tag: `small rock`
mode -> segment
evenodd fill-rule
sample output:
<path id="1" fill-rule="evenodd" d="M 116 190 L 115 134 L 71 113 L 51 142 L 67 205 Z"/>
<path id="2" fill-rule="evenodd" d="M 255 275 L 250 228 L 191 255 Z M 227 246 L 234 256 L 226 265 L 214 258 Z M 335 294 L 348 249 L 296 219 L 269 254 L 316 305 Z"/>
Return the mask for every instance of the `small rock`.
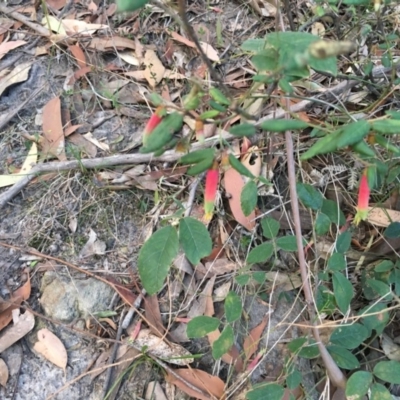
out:
<path id="1" fill-rule="evenodd" d="M 115 291 L 108 285 L 98 280 L 92 278 L 81 280 L 75 278 L 72 282 L 70 278 L 61 276 L 52 271 L 49 271 L 44 274 L 42 281 L 41 290 L 42 295 L 40 301 L 46 315 L 51 318 L 65 322 L 70 322 L 77 318 L 84 318 L 96 312 L 107 310 Z"/>

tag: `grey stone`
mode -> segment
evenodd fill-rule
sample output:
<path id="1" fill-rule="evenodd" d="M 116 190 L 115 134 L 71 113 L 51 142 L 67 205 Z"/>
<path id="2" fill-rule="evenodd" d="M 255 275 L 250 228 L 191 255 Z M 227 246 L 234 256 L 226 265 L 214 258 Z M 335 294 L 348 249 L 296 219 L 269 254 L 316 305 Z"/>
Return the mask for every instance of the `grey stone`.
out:
<path id="1" fill-rule="evenodd" d="M 46 315 L 54 319 L 64 322 L 70 322 L 77 318 L 85 318 L 96 312 L 107 310 L 113 297 L 114 291 L 110 286 L 94 278 L 82 279 L 83 280 L 62 276 L 53 271 L 45 272 L 42 282 L 40 302 Z"/>

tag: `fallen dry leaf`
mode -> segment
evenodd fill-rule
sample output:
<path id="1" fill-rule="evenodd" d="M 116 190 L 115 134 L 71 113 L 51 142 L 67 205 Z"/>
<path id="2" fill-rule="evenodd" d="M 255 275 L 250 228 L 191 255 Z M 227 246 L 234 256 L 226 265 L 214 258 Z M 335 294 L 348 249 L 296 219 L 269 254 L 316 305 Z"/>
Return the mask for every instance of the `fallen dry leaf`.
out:
<path id="1" fill-rule="evenodd" d="M 79 257 L 82 258 L 88 257 L 94 255 L 101 255 L 105 254 L 106 245 L 104 241 L 97 240 L 97 234 L 91 229 L 90 228 L 89 238 L 85 245 L 83 247 L 79 254 Z"/>
<path id="2" fill-rule="evenodd" d="M 80 133 L 74 133 L 69 136 L 68 137 L 68 141 L 74 144 L 77 148 L 85 153 L 89 158 L 93 158 L 95 157 L 97 153 L 97 149 L 95 145 L 83 137 Z"/>
<path id="3" fill-rule="evenodd" d="M 0 353 L 1 353 L 23 337 L 33 329 L 35 322 L 33 314 L 26 310 L 25 313 L 19 316 L 18 322 L 15 324 L 6 328 L 0 335 Z"/>
<path id="4" fill-rule="evenodd" d="M 130 343 L 132 346 L 141 351 L 146 346 L 147 352 L 153 356 L 161 359 L 169 363 L 181 366 L 185 366 L 193 362 L 192 354 L 183 347 L 177 344 L 173 343 L 168 344 L 163 341 L 157 336 L 153 335 L 149 329 L 142 329 L 139 333 L 136 339 Z"/>
<path id="5" fill-rule="evenodd" d="M 132 306 L 137 296 L 132 293 L 132 291 L 120 283 L 114 278 L 110 276 L 105 277 L 105 278 L 117 292 L 127 305 Z"/>
<path id="6" fill-rule="evenodd" d="M 0 175 L 0 187 L 3 187 L 12 185 L 19 181 L 19 180 L 29 172 L 36 163 L 38 154 L 37 149 L 37 145 L 33 142 L 30 149 L 28 154 L 19 172 L 14 174 L 4 175 Z"/>
<path id="7" fill-rule="evenodd" d="M 106 152 L 109 152 L 110 149 L 108 144 L 99 141 L 93 136 L 91 132 L 89 132 L 85 134 L 84 133 L 83 137 L 96 146 L 102 150 Z"/>
<path id="8" fill-rule="evenodd" d="M 80 34 L 83 36 L 90 36 L 98 30 L 103 29 L 109 29 L 109 25 L 85 23 L 85 21 L 72 19 L 62 19 L 62 24 L 65 29 L 65 31 L 73 35 Z"/>
<path id="9" fill-rule="evenodd" d="M 59 338 L 50 331 L 45 328 L 40 330 L 39 330 L 37 334 L 38 338 L 38 342 L 36 342 L 33 349 L 43 356 L 49 361 L 59 367 L 65 370 L 67 364 L 68 358 L 67 352 L 64 345 Z"/>
<path id="10" fill-rule="evenodd" d="M 14 49 L 27 43 L 23 40 L 15 40 L 17 41 L 12 41 L 4 42 L 0 44 L 0 59 L 2 59 L 9 51 Z"/>
<path id="11" fill-rule="evenodd" d="M 192 48 L 196 48 L 196 44 L 190 40 L 186 38 L 174 31 L 170 31 L 169 33 L 173 39 L 187 46 Z"/>
<path id="12" fill-rule="evenodd" d="M 169 370 L 166 378 L 168 382 L 175 384 L 179 388 L 191 397 L 202 400 L 210 400 L 214 398 L 221 399 L 225 399 L 225 384 L 219 377 L 211 375 L 199 369 L 185 369 L 182 368 L 174 370 L 174 373 L 180 376 L 181 378 L 200 390 L 197 391 L 187 385 L 181 380 L 170 372 Z"/>
<path id="13" fill-rule="evenodd" d="M 224 301 L 228 294 L 229 293 L 232 282 L 230 281 L 228 281 L 221 285 L 217 288 L 214 291 L 214 301 L 217 302 Z"/>
<path id="14" fill-rule="evenodd" d="M 46 2 L 48 5 L 56 10 L 59 10 L 65 6 L 67 2 L 67 0 L 46 0 Z"/>
<path id="15" fill-rule="evenodd" d="M 48 16 L 43 17 L 41 23 L 47 28 L 58 35 L 59 35 L 58 39 L 66 38 L 67 34 L 67 33 L 61 21 L 60 21 L 55 17 L 51 15 L 46 15 Z"/>
<path id="16" fill-rule="evenodd" d="M 115 49 L 120 50 L 127 48 L 135 50 L 135 42 L 127 38 L 116 36 L 111 37 L 113 38 L 93 38 L 89 46 L 90 48 L 95 49 L 100 51 L 104 51 L 115 50 Z"/>
<path id="17" fill-rule="evenodd" d="M 154 50 L 147 50 L 145 54 L 143 62 L 144 62 L 146 68 L 144 72 L 147 81 L 151 87 L 155 87 L 159 83 L 160 83 L 164 76 L 165 68 L 159 59 L 157 55 Z"/>
<path id="18" fill-rule="evenodd" d="M 217 276 L 237 270 L 237 265 L 235 262 L 231 261 L 226 258 L 219 258 L 208 262 L 204 265 L 200 264 L 196 266 L 196 277 L 199 279 L 203 279 L 204 277 L 208 278 L 213 276 Z"/>
<path id="19" fill-rule="evenodd" d="M 6 75 L 1 78 L 0 83 L 0 97 L 6 89 L 10 86 L 14 84 L 22 82 L 28 79 L 29 72 L 32 65 L 32 63 L 30 62 L 26 62 L 24 63 L 18 64 L 15 68 Z"/>
<path id="20" fill-rule="evenodd" d="M 147 389 L 145 395 L 145 399 L 148 400 L 168 400 L 159 382 L 155 381 L 150 381 L 147 387 Z"/>
<path id="21" fill-rule="evenodd" d="M 149 322 L 149 327 L 152 333 L 159 337 L 163 336 L 166 331 L 162 321 L 160 309 L 157 295 L 148 296 L 144 300 L 145 317 L 146 317 L 148 324 Z"/>
<path id="22" fill-rule="evenodd" d="M 242 211 L 240 198 L 242 190 L 245 184 L 242 177 L 239 172 L 232 168 L 229 168 L 224 175 L 224 184 L 232 214 L 236 221 L 250 231 L 254 229 L 255 225 L 255 211 L 253 210 L 251 214 L 246 217 Z"/>
<path id="23" fill-rule="evenodd" d="M 246 359 L 247 360 L 249 360 L 255 352 L 256 352 L 259 345 L 261 336 L 268 322 L 269 318 L 268 316 L 264 316 L 264 317 L 261 323 L 252 329 L 249 334 L 245 339 L 243 344 L 243 348 Z"/>
<path id="24" fill-rule="evenodd" d="M 124 52 L 119 52 L 118 54 L 121 59 L 127 63 L 134 66 L 140 66 L 140 62 L 136 55 L 134 51 L 130 50 L 128 50 Z"/>
<path id="25" fill-rule="evenodd" d="M 43 130 L 43 139 L 41 142 L 43 152 L 45 156 L 51 155 L 57 157 L 61 161 L 66 161 L 65 148 L 65 141 L 62 123 L 61 112 L 61 103 L 59 97 L 55 97 L 46 104 L 43 109 L 43 122 L 42 126 Z"/>
<path id="26" fill-rule="evenodd" d="M 220 62 L 220 60 L 219 56 L 217 52 L 210 44 L 203 42 L 200 41 L 200 46 L 208 58 L 212 61 L 216 62 Z"/>
<path id="27" fill-rule="evenodd" d="M 0 359 L 0 385 L 4 387 L 6 387 L 7 381 L 8 381 L 9 373 L 8 368 L 6 364 L 3 359 Z"/>
<path id="28" fill-rule="evenodd" d="M 80 68 L 83 68 L 87 66 L 86 64 L 86 60 L 85 55 L 83 51 L 80 47 L 79 44 L 75 44 L 77 45 L 72 45 L 68 46 L 69 49 L 73 56 L 76 60 Z"/>
<path id="29" fill-rule="evenodd" d="M 366 221 L 373 225 L 380 227 L 385 227 L 389 226 L 393 222 L 400 222 L 400 211 L 397 211 L 388 209 L 373 207 L 368 207 L 368 216 Z"/>

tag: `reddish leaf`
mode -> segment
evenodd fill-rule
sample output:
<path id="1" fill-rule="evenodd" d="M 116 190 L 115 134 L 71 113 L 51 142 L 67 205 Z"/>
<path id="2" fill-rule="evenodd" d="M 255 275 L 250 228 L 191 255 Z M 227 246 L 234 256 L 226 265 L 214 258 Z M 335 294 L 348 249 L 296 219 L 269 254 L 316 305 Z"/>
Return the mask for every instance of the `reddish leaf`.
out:
<path id="1" fill-rule="evenodd" d="M 109 277 L 105 277 L 105 278 L 115 290 L 116 290 L 123 300 L 127 305 L 132 306 L 137 296 L 133 294 L 131 290 L 128 289 L 124 286 L 119 283 L 115 278 L 108 276 Z"/>
<path id="2" fill-rule="evenodd" d="M 26 42 L 22 40 L 18 40 L 14 41 L 10 41 L 6 42 L 0 44 L 0 59 L 2 59 L 9 51 L 14 49 L 25 44 L 26 44 Z"/>
<path id="3" fill-rule="evenodd" d="M 46 0 L 46 2 L 48 5 L 56 10 L 60 10 L 62 8 L 66 5 L 67 0 Z"/>
<path id="4" fill-rule="evenodd" d="M 220 400 L 225 398 L 224 382 L 219 377 L 211 375 L 199 369 L 191 369 L 181 368 L 174 370 L 174 373 L 180 376 L 184 380 L 200 390 L 199 391 L 195 390 L 188 386 L 181 380 L 177 377 L 169 372 L 166 378 L 169 382 L 174 384 L 191 397 L 202 400 L 211 400 L 213 396 Z"/>
<path id="5" fill-rule="evenodd" d="M 85 55 L 83 51 L 79 46 L 79 44 L 75 44 L 77 45 L 72 45 L 68 46 L 69 49 L 72 54 L 76 60 L 78 64 L 81 69 L 87 66 L 86 64 L 86 60 Z"/>
<path id="6" fill-rule="evenodd" d="M 245 354 L 246 360 L 249 360 L 251 357 L 257 350 L 260 340 L 262 334 L 267 324 L 269 319 L 268 316 L 265 316 L 260 324 L 258 325 L 250 331 L 249 336 L 245 338 L 243 345 L 244 352 Z"/>
<path id="7" fill-rule="evenodd" d="M 60 98 L 56 97 L 51 100 L 44 106 L 43 113 L 43 132 L 44 136 L 42 142 L 41 141 L 43 151 L 45 155 L 52 155 L 56 157 L 61 161 L 65 161 L 66 157 L 64 148 L 65 142 L 62 123 L 61 117 Z"/>
<path id="8" fill-rule="evenodd" d="M 147 320 L 146 322 L 150 323 L 149 327 L 152 333 L 153 333 L 157 336 L 162 337 L 166 331 L 162 321 L 159 305 L 158 298 L 156 294 L 151 296 L 147 296 L 144 300 L 145 316 Z"/>

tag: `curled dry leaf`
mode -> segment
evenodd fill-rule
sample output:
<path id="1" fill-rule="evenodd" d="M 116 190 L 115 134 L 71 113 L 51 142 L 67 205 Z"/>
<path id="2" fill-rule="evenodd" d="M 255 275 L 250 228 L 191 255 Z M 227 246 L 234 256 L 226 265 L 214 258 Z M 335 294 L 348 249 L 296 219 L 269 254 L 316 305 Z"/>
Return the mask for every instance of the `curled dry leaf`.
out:
<path id="1" fill-rule="evenodd" d="M 148 296 L 144 300 L 145 316 L 147 320 L 150 325 L 150 331 L 160 338 L 166 331 L 162 321 L 162 319 L 157 295 Z"/>
<path id="2" fill-rule="evenodd" d="M 164 76 L 165 68 L 157 56 L 154 50 L 147 50 L 145 54 L 143 62 L 144 62 L 146 68 L 144 72 L 145 77 L 147 81 L 151 87 L 155 87 L 159 83 L 160 83 Z"/>
<path id="3" fill-rule="evenodd" d="M 148 353 L 153 356 L 161 359 L 169 363 L 181 366 L 185 366 L 193 362 L 192 354 L 183 347 L 174 343 L 167 344 L 158 337 L 152 334 L 149 329 L 141 330 L 138 336 L 134 341 L 130 342 L 132 346 L 141 351 L 145 346 Z"/>
<path id="4" fill-rule="evenodd" d="M 5 388 L 8 380 L 9 374 L 8 368 L 6 364 L 3 359 L 0 359 L 0 385 L 1 385 Z"/>
<path id="5" fill-rule="evenodd" d="M 72 54 L 76 60 L 80 68 L 82 68 L 86 67 L 86 60 L 85 55 L 83 51 L 80 47 L 79 44 L 75 44 L 77 45 L 72 45 L 68 46 L 69 49 Z"/>
<path id="6" fill-rule="evenodd" d="M 387 358 L 393 361 L 400 361 L 400 346 L 393 341 L 387 334 L 383 333 L 381 337 L 381 346 Z"/>
<path id="7" fill-rule="evenodd" d="M 224 184 L 232 214 L 236 221 L 250 231 L 254 229 L 255 225 L 255 211 L 253 210 L 250 215 L 246 217 L 243 212 L 241 206 L 241 202 L 240 198 L 242 190 L 245 184 L 243 179 L 239 172 L 232 168 L 230 168 L 225 172 L 224 179 Z"/>
<path id="8" fill-rule="evenodd" d="M 91 228 L 89 236 L 89 239 L 82 249 L 79 255 L 82 258 L 94 255 L 101 255 L 105 253 L 106 246 L 105 242 L 98 240 L 97 239 L 97 235 Z"/>
<path id="9" fill-rule="evenodd" d="M 75 35 L 79 33 L 83 36 L 89 36 L 96 32 L 97 30 L 102 29 L 109 29 L 108 25 L 86 23 L 85 21 L 72 19 L 65 19 L 61 21 L 64 28 L 67 33 Z"/>
<path id="10" fill-rule="evenodd" d="M 212 61 L 216 62 L 220 62 L 220 59 L 218 53 L 210 44 L 203 42 L 200 41 L 200 46 L 208 58 Z"/>
<path id="11" fill-rule="evenodd" d="M 61 116 L 61 103 L 59 97 L 55 97 L 46 104 L 43 109 L 43 116 L 42 114 L 43 122 L 42 126 L 43 128 L 43 139 L 41 142 L 43 152 L 46 156 L 51 155 L 57 157 L 61 161 L 66 161 L 65 148 L 65 141 Z"/>
<path id="12" fill-rule="evenodd" d="M 114 51 L 115 49 L 120 50 L 127 48 L 135 50 L 135 42 L 127 38 L 116 36 L 109 38 L 93 38 L 89 46 L 90 48 L 101 51 Z"/>
<path id="13" fill-rule="evenodd" d="M 0 44 L 0 59 L 1 59 L 10 51 L 25 44 L 26 44 L 26 42 L 22 40 L 18 40 L 14 41 L 4 42 Z"/>
<path id="14" fill-rule="evenodd" d="M 18 173 L 6 175 L 0 175 L 0 187 L 10 186 L 16 183 L 32 169 L 32 167 L 36 165 L 38 153 L 36 143 L 33 142 L 30 149 L 26 159 L 25 160 L 20 171 Z"/>
<path id="15" fill-rule="evenodd" d="M 11 71 L 6 75 L 1 77 L 0 84 L 0 97 L 6 89 L 10 86 L 14 84 L 22 82 L 28 79 L 29 72 L 32 64 L 31 62 L 25 62 L 27 63 L 23 63 L 19 64 Z"/>
<path id="16" fill-rule="evenodd" d="M 174 374 L 168 371 L 167 381 L 174 384 L 191 397 L 202 400 L 223 399 L 225 398 L 225 384 L 219 377 L 211 375 L 199 369 L 184 369 L 183 368 L 174 370 Z M 188 386 L 185 381 L 189 383 L 192 387 L 198 388 L 198 391 L 193 388 Z M 179 379 L 180 376 L 183 379 Z"/>
<path id="17" fill-rule="evenodd" d="M 26 310 L 25 313 L 21 315 L 18 320 L 17 324 L 10 326 L 1 333 L 0 338 L 0 353 L 8 348 L 23 337 L 33 329 L 35 321 L 33 314 Z"/>
<path id="18" fill-rule="evenodd" d="M 34 346 L 34 350 L 43 356 L 49 361 L 59 367 L 65 370 L 67 363 L 68 359 L 67 352 L 63 344 L 59 338 L 47 329 L 42 329 L 37 332 L 38 340 Z"/>

